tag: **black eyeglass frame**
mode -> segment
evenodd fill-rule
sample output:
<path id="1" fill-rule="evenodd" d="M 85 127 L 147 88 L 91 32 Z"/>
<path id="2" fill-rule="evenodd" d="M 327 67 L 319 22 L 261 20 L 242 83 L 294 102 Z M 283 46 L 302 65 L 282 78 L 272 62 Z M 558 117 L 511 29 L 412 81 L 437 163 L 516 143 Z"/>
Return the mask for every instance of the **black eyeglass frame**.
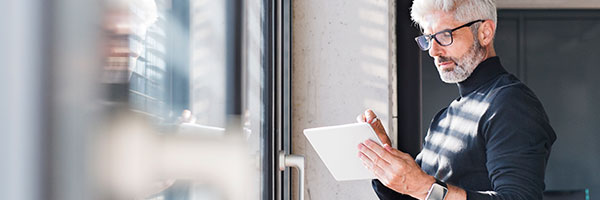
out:
<path id="1" fill-rule="evenodd" d="M 453 44 L 453 38 L 452 33 L 455 31 L 465 27 L 469 27 L 478 22 L 484 22 L 487 20 L 480 19 L 478 20 L 472 21 L 463 25 L 460 26 L 453 29 L 448 30 L 448 29 L 440 31 L 436 33 L 427 35 L 422 35 L 415 38 L 415 40 L 420 48 L 422 49 L 420 50 L 426 51 L 430 49 L 431 47 L 431 40 L 435 40 L 439 45 L 444 46 L 448 46 L 452 44 Z M 442 44 L 437 38 L 437 34 L 448 33 L 450 36 L 450 43 L 446 44 L 447 45 Z M 429 41 L 428 45 L 429 44 L 427 48 L 425 48 L 420 44 L 419 40 L 420 38 L 424 38 L 428 41 Z"/>

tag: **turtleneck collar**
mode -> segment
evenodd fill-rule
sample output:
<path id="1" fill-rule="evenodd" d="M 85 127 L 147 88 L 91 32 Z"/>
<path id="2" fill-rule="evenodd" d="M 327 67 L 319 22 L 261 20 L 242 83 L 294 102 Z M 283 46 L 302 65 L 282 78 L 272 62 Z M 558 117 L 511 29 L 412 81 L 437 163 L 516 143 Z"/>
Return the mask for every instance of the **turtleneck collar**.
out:
<path id="1" fill-rule="evenodd" d="M 478 65 L 470 76 L 465 80 L 457 84 L 461 98 L 472 92 L 479 87 L 487 82 L 491 80 L 499 75 L 507 73 L 507 72 L 501 65 L 499 57 L 495 56 L 496 57 L 491 57 L 485 60 Z"/>

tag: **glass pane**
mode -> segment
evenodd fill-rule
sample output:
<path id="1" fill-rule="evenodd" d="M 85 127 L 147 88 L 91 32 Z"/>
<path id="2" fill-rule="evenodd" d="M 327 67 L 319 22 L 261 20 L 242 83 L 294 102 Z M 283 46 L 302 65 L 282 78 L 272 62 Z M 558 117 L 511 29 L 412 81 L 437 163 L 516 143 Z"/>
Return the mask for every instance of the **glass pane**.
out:
<path id="1" fill-rule="evenodd" d="M 236 188 L 238 182 L 244 182 L 243 199 L 260 199 L 264 188 L 270 187 L 261 185 L 261 152 L 266 150 L 260 144 L 262 132 L 261 128 L 265 118 L 263 95 L 264 36 L 263 32 L 264 8 L 261 0 L 248 0 L 244 4 L 243 40 L 242 83 L 242 133 L 227 133 L 226 98 L 226 72 L 227 46 L 226 1 L 196 0 L 107 0 L 107 12 L 104 22 L 104 28 L 107 34 L 107 53 L 101 81 L 109 88 L 104 104 L 111 105 L 119 112 L 126 110 L 136 114 L 124 118 L 142 118 L 145 132 L 152 132 L 153 145 L 148 160 L 157 160 L 156 155 L 160 155 L 172 141 L 189 137 L 191 141 L 201 140 L 189 146 L 182 144 L 181 149 L 191 148 L 172 158 L 161 158 L 165 160 L 176 160 L 171 163 L 142 164 L 140 168 L 159 169 L 156 173 L 148 175 L 148 188 L 140 189 L 141 193 L 133 195 L 135 199 L 231 199 L 229 187 Z M 237 166 L 237 161 L 225 156 L 217 156 L 216 160 L 198 160 L 200 166 L 187 168 L 172 163 L 197 164 L 187 161 L 220 154 L 219 148 L 196 151 L 204 146 L 210 146 L 226 140 L 231 135 L 238 135 L 243 141 L 243 159 L 250 161 L 243 168 L 251 173 L 224 173 L 211 167 L 215 163 L 225 163 L 222 167 L 243 170 Z M 211 178 L 212 174 L 221 174 L 230 183 L 222 183 Z M 134 126 L 134 122 L 126 121 L 126 126 Z M 234 174 L 230 180 L 226 177 L 230 174 Z M 222 145 L 230 144 L 224 141 Z M 184 155 L 191 152 L 191 156 Z"/>
<path id="2" fill-rule="evenodd" d="M 262 67 L 265 63 L 264 59 L 264 47 L 263 28 L 262 26 L 264 17 L 262 0 L 248 0 L 245 7 L 246 33 L 244 38 L 245 46 L 244 44 L 246 54 L 245 65 L 244 97 L 244 102 L 243 128 L 244 136 L 248 142 L 250 155 L 260 161 L 261 152 L 260 139 L 262 134 L 270 134 L 264 133 L 261 129 L 263 121 L 266 120 L 264 113 L 264 106 L 262 96 L 264 88 Z M 249 199 L 259 199 L 261 194 L 261 189 L 266 187 L 261 187 L 261 180 L 259 175 L 252 181 L 258 184 L 251 185 Z M 257 164 L 253 169 L 255 174 L 260 174 L 261 170 L 261 166 Z"/>
<path id="3" fill-rule="evenodd" d="M 210 126 L 225 127 L 225 70 L 226 66 L 225 49 L 226 46 L 225 1 L 217 1 L 204 0 L 200 1 L 190 1 L 190 28 L 191 60 L 190 75 L 191 87 L 190 89 L 191 109 L 194 114 L 197 123 Z"/>

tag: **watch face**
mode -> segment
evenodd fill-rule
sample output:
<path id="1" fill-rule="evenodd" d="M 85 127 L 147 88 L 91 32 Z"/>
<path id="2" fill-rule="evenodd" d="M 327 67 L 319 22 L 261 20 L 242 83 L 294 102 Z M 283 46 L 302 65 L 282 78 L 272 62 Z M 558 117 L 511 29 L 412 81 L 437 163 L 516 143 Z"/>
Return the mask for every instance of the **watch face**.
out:
<path id="1" fill-rule="evenodd" d="M 448 191 L 447 188 L 436 183 L 434 184 L 433 184 L 426 198 L 426 200 L 443 200 L 445 197 Z"/>

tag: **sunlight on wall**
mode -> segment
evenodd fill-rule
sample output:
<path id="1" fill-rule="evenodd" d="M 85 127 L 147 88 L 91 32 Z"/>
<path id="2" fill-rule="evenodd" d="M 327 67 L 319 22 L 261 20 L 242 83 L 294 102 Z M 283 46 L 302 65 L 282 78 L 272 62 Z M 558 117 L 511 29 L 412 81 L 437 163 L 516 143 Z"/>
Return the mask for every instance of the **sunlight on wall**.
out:
<path id="1" fill-rule="evenodd" d="M 292 122 L 292 134 L 293 148 L 292 153 L 304 155 L 306 160 L 306 199 L 377 199 L 371 187 L 370 180 L 336 182 L 303 135 L 302 130 L 306 128 L 353 123 L 357 115 L 362 113 L 366 108 L 372 108 L 377 114 L 388 131 L 391 119 L 390 86 L 390 64 L 389 13 L 387 0 L 372 0 L 350 1 L 334 0 L 330 1 L 309 0 L 292 2 Z"/>

